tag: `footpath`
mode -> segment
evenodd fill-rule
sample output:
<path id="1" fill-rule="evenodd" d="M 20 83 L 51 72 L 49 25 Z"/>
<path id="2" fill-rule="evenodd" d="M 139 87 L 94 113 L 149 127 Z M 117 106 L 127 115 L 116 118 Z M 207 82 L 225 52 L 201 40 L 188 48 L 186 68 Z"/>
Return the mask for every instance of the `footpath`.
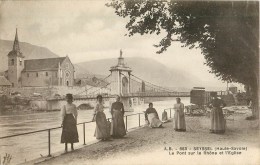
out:
<path id="1" fill-rule="evenodd" d="M 205 116 L 186 116 L 187 132 L 175 132 L 173 129 L 173 121 L 164 124 L 164 128 L 155 128 L 143 127 L 130 132 L 123 139 L 113 139 L 110 141 L 98 142 L 84 147 L 68 153 L 44 160 L 27 162 L 26 164 L 55 165 L 60 164 L 64 164 L 68 165 L 72 164 L 79 165 L 83 164 L 90 165 L 101 165 L 105 164 L 114 165 L 134 164 L 138 165 L 169 164 L 196 164 L 200 165 L 219 164 L 240 164 L 247 165 L 260 164 L 259 120 L 245 120 L 246 114 L 235 114 L 227 118 L 227 129 L 225 134 L 221 135 L 209 133 L 210 119 Z"/>

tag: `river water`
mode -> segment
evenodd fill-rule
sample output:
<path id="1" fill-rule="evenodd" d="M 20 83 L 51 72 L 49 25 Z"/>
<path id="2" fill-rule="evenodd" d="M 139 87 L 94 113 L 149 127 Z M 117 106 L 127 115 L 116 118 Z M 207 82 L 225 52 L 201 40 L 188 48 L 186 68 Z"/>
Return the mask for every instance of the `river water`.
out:
<path id="1" fill-rule="evenodd" d="M 33 112 L 25 113 L 8 113 L 0 114 L 0 137 L 5 136 L 18 134 L 33 131 L 55 127 L 59 127 L 61 124 L 61 119 L 60 112 L 39 112 L 31 113 Z M 48 156 L 48 131 L 42 132 L 31 134 L 8 138 L 4 139 L 0 139 L 0 155 L 2 158 L 5 153 L 11 154 L 13 158 L 12 157 L 11 164 L 17 164 L 44 156 Z M 59 152 L 64 150 L 64 145 L 60 143 L 61 129 L 51 130 L 51 153 Z M 163 101 L 153 102 L 154 106 L 158 113 L 161 120 L 161 115 L 164 109 L 172 108 L 175 102 L 175 98 L 171 98 L 173 99 L 168 101 Z M 94 134 L 95 128 L 95 123 L 93 122 L 85 125 L 86 138 L 86 143 L 90 142 L 95 140 Z M 93 110 L 78 110 L 78 123 L 83 122 L 90 121 L 92 117 Z M 138 127 L 138 115 L 134 115 L 132 116 L 128 116 L 127 121 L 127 125 L 128 129 Z M 83 125 L 78 125 L 79 140 L 80 142 L 75 144 L 75 149 L 83 146 Z M 126 112 L 125 115 L 133 114 L 138 113 L 145 111 L 148 106 L 149 105 L 145 104 L 134 107 L 134 112 Z M 186 105 L 188 105 L 190 101 L 190 97 L 182 98 L 182 102 Z M 141 125 L 145 124 L 144 114 L 140 114 L 141 121 Z M 107 118 L 112 117 L 107 107 L 105 111 Z M 174 112 L 172 110 L 172 117 Z M 168 118 L 170 114 L 168 111 Z"/>

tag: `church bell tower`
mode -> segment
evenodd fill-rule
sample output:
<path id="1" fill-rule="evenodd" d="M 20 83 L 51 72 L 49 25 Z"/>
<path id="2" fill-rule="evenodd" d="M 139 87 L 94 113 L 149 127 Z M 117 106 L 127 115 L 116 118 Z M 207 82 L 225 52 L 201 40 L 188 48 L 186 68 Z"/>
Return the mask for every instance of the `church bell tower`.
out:
<path id="1" fill-rule="evenodd" d="M 18 36 L 17 29 L 16 27 L 16 32 L 14 41 L 13 45 L 13 49 L 8 54 L 8 77 L 7 77 L 10 82 L 11 82 L 13 88 L 14 87 L 20 87 L 21 85 L 21 73 L 24 68 L 24 57 L 20 50 Z"/>

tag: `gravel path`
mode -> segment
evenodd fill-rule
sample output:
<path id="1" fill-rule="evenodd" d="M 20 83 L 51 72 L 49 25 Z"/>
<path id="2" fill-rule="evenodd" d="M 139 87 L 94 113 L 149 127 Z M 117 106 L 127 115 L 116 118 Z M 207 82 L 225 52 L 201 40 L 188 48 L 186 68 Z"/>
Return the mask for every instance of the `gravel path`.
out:
<path id="1" fill-rule="evenodd" d="M 258 121 L 251 121 L 245 120 L 245 115 L 234 114 L 227 122 L 227 132 L 223 135 L 218 135 L 209 133 L 209 120 L 206 116 L 200 117 L 186 117 L 187 132 L 175 132 L 173 129 L 173 122 L 164 123 L 164 128 L 154 128 L 144 127 L 128 133 L 126 137 L 121 139 L 112 139 L 112 141 L 103 142 L 99 142 L 53 158 L 39 163 L 40 164 L 50 164 L 54 165 L 61 164 L 89 164 L 87 165 L 112 164 L 181 164 L 219 164 L 223 163 L 228 164 L 260 164 L 260 158 L 259 160 L 260 150 Z M 247 151 L 243 151 L 242 155 L 219 155 L 215 156 L 209 155 L 183 155 L 176 155 L 177 151 L 181 151 L 179 147 L 186 147 L 194 152 L 193 147 L 217 147 L 247 147 Z M 168 148 L 172 147 L 175 155 L 170 155 Z"/>

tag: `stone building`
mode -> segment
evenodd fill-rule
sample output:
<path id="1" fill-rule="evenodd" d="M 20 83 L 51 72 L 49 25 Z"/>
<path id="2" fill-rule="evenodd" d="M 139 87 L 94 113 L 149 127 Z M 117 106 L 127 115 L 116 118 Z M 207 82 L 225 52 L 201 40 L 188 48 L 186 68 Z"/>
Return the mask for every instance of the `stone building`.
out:
<path id="1" fill-rule="evenodd" d="M 4 76 L 0 76 L 0 96 L 3 95 L 8 95 L 10 91 L 11 84 Z"/>
<path id="2" fill-rule="evenodd" d="M 68 56 L 64 57 L 53 58 L 37 59 L 31 59 L 25 60 L 25 57 L 20 50 L 18 38 L 17 29 L 16 30 L 15 38 L 13 46 L 13 50 L 9 52 L 8 57 L 8 69 L 6 72 L 6 77 L 10 82 L 13 87 L 35 87 L 58 86 L 73 86 L 74 82 L 74 67 L 70 60 Z"/>
<path id="3" fill-rule="evenodd" d="M 115 94 L 122 95 L 129 93 L 131 93 L 131 89 L 130 80 L 132 69 L 129 67 L 124 63 L 124 59 L 122 56 L 122 50 L 120 50 L 120 58 L 119 56 L 117 65 L 111 67 L 110 70 L 111 74 L 109 82 L 110 80 L 111 84 L 111 94 Z"/>

